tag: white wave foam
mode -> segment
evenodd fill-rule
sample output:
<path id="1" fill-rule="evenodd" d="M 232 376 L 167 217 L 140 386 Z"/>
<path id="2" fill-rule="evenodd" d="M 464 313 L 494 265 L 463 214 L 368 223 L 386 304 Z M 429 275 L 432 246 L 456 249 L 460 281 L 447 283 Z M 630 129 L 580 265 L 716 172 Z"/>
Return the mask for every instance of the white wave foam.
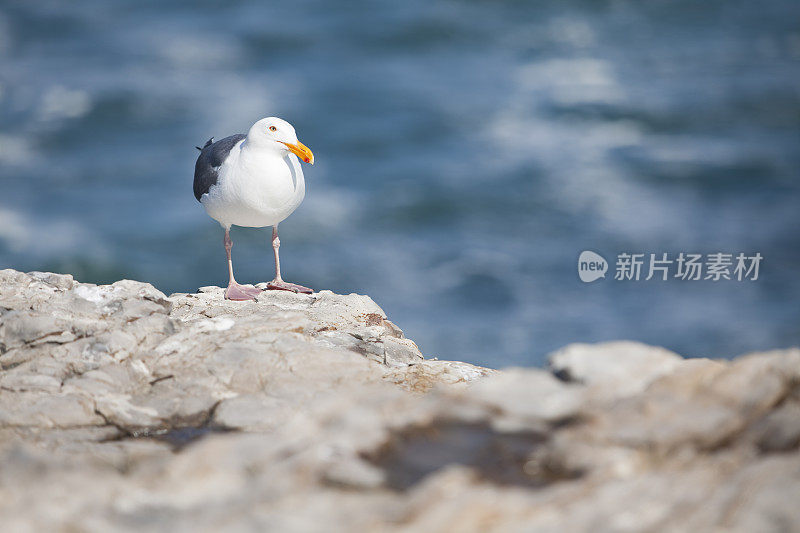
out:
<path id="1" fill-rule="evenodd" d="M 40 255 L 58 253 L 74 249 L 80 245 L 86 248 L 86 243 L 96 246 L 97 242 L 89 239 L 89 233 L 86 228 L 71 220 L 59 219 L 39 220 L 8 208 L 0 207 L 0 239 L 12 252 L 22 252 Z"/>
<path id="2" fill-rule="evenodd" d="M 34 156 L 34 151 L 29 141 L 22 137 L 0 134 L 0 163 L 11 165 L 19 165 L 27 163 L 33 160 Z"/>
<path id="3" fill-rule="evenodd" d="M 616 103 L 625 100 L 625 93 L 622 87 L 617 81 L 612 68 L 608 62 L 590 58 L 579 58 L 577 59 L 553 59 L 529 64 L 521 67 L 515 76 L 521 90 L 526 91 L 543 91 L 554 101 L 561 104 L 596 103 Z"/>
<path id="4" fill-rule="evenodd" d="M 91 100 L 88 93 L 83 90 L 71 89 L 61 86 L 54 86 L 47 90 L 44 95 L 38 110 L 38 117 L 43 121 L 78 118 L 89 112 L 91 108 Z"/>

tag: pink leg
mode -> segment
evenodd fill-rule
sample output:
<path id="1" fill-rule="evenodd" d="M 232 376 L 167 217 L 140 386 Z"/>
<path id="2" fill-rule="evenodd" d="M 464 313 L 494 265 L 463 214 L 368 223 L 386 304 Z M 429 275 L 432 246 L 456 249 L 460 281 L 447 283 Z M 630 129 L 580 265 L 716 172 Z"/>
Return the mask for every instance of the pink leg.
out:
<path id="1" fill-rule="evenodd" d="M 276 273 L 275 279 L 267 284 L 267 290 L 282 290 L 291 291 L 297 293 L 312 294 L 313 290 L 307 287 L 283 281 L 281 277 L 280 267 L 279 252 L 280 241 L 278 237 L 277 229 L 277 225 L 273 227 L 272 240 L 272 245 L 274 253 Z"/>
<path id="2" fill-rule="evenodd" d="M 229 283 L 225 293 L 225 298 L 231 300 L 239 301 L 254 300 L 257 295 L 261 293 L 261 290 L 251 286 L 246 286 L 238 284 L 234 278 L 232 262 L 231 251 L 233 244 L 229 234 L 229 228 L 225 228 L 224 243 L 226 251 L 228 264 L 229 276 Z"/>

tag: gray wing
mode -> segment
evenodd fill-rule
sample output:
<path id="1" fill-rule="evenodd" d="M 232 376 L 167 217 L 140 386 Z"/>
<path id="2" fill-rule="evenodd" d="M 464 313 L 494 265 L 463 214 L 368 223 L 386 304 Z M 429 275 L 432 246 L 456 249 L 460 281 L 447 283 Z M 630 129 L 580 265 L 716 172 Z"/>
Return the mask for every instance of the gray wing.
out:
<path id="1" fill-rule="evenodd" d="M 211 186 L 217 184 L 219 168 L 227 157 L 232 148 L 240 141 L 247 136 L 243 134 L 235 134 L 213 143 L 213 138 L 208 140 L 202 149 L 195 166 L 193 189 L 195 198 L 200 201 L 202 195 L 208 192 Z"/>

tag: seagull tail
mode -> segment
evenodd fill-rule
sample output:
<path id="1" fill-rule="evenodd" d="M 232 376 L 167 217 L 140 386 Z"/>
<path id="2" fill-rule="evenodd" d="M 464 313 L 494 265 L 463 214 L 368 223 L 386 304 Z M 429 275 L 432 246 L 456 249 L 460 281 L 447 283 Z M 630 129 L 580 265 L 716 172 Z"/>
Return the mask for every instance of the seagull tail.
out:
<path id="1" fill-rule="evenodd" d="M 202 148 L 198 146 L 195 147 L 195 148 L 201 151 L 205 148 L 213 144 L 213 137 L 209 139 Z"/>

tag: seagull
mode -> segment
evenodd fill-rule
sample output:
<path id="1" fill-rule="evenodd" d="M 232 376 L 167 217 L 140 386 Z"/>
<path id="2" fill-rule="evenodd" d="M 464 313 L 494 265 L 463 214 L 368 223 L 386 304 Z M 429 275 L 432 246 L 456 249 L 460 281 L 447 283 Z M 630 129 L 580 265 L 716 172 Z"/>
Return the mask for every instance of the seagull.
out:
<path id="1" fill-rule="evenodd" d="M 310 149 L 300 142 L 292 125 L 278 117 L 267 117 L 256 122 L 246 134 L 236 134 L 214 142 L 213 137 L 204 144 L 196 163 L 193 188 L 195 197 L 203 206 L 209 216 L 221 224 L 224 230 L 224 243 L 228 263 L 229 283 L 225 293 L 225 299 L 242 301 L 255 299 L 261 290 L 251 285 L 240 285 L 234 278 L 231 250 L 233 245 L 230 235 L 230 226 L 251 227 L 272 227 L 272 246 L 274 254 L 276 275 L 267 285 L 267 289 L 312 294 L 312 289 L 283 281 L 280 270 L 278 224 L 289 216 L 303 201 L 305 193 L 304 175 L 298 159 L 313 165 L 314 156 Z"/>

